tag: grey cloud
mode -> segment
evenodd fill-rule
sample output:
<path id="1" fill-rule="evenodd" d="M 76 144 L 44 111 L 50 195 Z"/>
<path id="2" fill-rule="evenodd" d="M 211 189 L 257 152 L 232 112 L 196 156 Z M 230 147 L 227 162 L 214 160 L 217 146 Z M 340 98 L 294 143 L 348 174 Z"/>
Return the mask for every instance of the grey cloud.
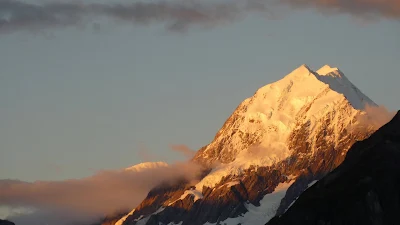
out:
<path id="1" fill-rule="evenodd" d="M 146 25 L 154 22 L 161 23 L 166 23 L 168 29 L 174 31 L 181 31 L 186 29 L 191 25 L 213 26 L 218 23 L 232 20 L 242 11 L 242 7 L 233 3 L 219 3 L 201 4 L 193 1 L 185 3 L 179 2 L 164 1 L 151 3 L 138 2 L 134 3 L 92 4 L 59 2 L 43 3 L 39 5 L 15 0 L 0 0 L 0 32 L 10 32 L 20 30 L 30 30 L 34 31 L 47 28 L 75 26 L 79 26 L 85 23 L 90 22 L 101 16 L 110 18 L 118 22 L 123 22 Z"/>
<path id="2" fill-rule="evenodd" d="M 292 9 L 307 8 L 314 8 L 329 13 L 344 13 L 364 17 L 384 17 L 394 19 L 400 19 L 400 1 L 396 0 L 246 0 L 240 1 L 228 0 L 221 2 L 202 1 L 198 0 L 186 1 L 175 0 L 171 1 L 120 3 L 103 4 L 99 3 L 51 2 L 36 4 L 24 2 L 20 0 L 0 0 L 0 32 L 5 33 L 21 30 L 37 31 L 50 28 L 73 27 L 78 27 L 89 23 L 98 29 L 99 23 L 95 20 L 104 17 L 119 22 L 144 25 L 148 25 L 152 23 L 164 23 L 169 31 L 184 31 L 194 25 L 207 28 L 233 21 L 247 14 L 256 12 L 271 15 L 274 11 L 277 15 L 282 8 L 276 6 L 292 6 Z"/>

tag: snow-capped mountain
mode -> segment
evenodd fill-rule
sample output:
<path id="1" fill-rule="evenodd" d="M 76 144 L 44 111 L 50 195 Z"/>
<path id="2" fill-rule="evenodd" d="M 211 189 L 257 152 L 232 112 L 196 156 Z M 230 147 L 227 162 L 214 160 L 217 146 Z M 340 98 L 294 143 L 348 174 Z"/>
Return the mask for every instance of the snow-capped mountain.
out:
<path id="1" fill-rule="evenodd" d="M 155 187 L 141 204 L 119 220 L 115 225 L 146 224 L 178 224 L 182 225 L 189 224 L 243 224 L 264 224 L 275 215 L 283 213 L 289 206 L 308 186 L 312 182 L 321 178 L 340 164 L 343 160 L 347 151 L 354 142 L 367 138 L 374 130 L 373 126 L 355 130 L 354 126 L 360 126 L 358 118 L 366 112 L 362 111 L 366 105 L 375 105 L 375 103 L 354 86 L 339 69 L 326 66 L 313 72 L 308 66 L 302 65 L 282 79 L 259 89 L 254 95 L 241 103 L 218 132 L 212 142 L 198 151 L 192 161 L 205 166 L 208 170 L 196 185 L 183 181 L 175 185 Z"/>
<path id="2" fill-rule="evenodd" d="M 249 147 L 255 144 L 269 149 L 273 154 L 265 153 L 266 158 L 262 164 L 269 164 L 286 158 L 290 153 L 290 147 L 287 141 L 290 135 L 304 121 L 310 122 L 310 132 L 317 130 L 319 125 L 318 120 L 322 118 L 327 114 L 339 109 L 346 111 L 342 118 L 334 118 L 332 126 L 341 125 L 349 125 L 359 110 L 364 108 L 365 104 L 375 104 L 350 82 L 339 69 L 326 65 L 316 72 L 311 71 L 306 65 L 302 65 L 279 81 L 262 87 L 251 97 L 242 102 L 216 135 L 214 141 L 196 154 L 195 160 L 210 163 L 217 161 L 224 163 L 229 163 L 237 160 L 237 156 L 244 151 L 248 151 Z M 338 142 L 338 133 L 341 128 L 337 127 L 333 138 Z"/>

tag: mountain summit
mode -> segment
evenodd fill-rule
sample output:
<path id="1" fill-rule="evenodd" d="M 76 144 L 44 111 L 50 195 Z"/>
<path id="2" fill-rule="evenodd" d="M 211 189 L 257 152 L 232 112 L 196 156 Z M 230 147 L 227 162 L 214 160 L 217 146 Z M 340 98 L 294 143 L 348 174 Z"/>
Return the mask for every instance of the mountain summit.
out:
<path id="1" fill-rule="evenodd" d="M 250 146 L 256 145 L 265 149 L 270 149 L 274 154 L 264 154 L 270 159 L 265 159 L 263 164 L 269 164 L 287 157 L 290 153 L 290 148 L 288 140 L 293 131 L 297 129 L 301 123 L 311 123 L 308 129 L 311 133 L 317 130 L 321 119 L 334 112 L 336 117 L 331 122 L 335 130 L 333 138 L 335 142 L 339 142 L 340 130 L 354 122 L 354 117 L 367 105 L 376 105 L 373 101 L 366 96 L 348 80 L 340 70 L 326 65 L 316 72 L 312 71 L 307 65 L 302 65 L 280 80 L 262 87 L 251 97 L 243 101 L 236 109 L 217 134 L 211 143 L 199 151 L 195 157 L 195 161 L 208 164 L 216 162 L 229 163 L 234 161 L 240 152 L 248 150 Z M 310 144 L 317 140 L 310 140 Z"/>
<path id="2" fill-rule="evenodd" d="M 363 140 L 374 131 L 374 127 L 354 128 L 360 125 L 359 117 L 365 114 L 363 110 L 366 105 L 376 104 L 351 83 L 339 69 L 325 66 L 314 72 L 308 66 L 302 65 L 280 80 L 262 87 L 251 97 L 244 100 L 226 121 L 211 143 L 200 149 L 192 160 L 208 169 L 195 185 L 190 181 L 183 181 L 177 184 L 160 186 L 153 189 L 141 204 L 121 218 L 116 224 L 121 225 L 145 224 L 149 225 L 170 224 L 190 225 L 215 224 L 235 225 L 240 224 L 262 225 L 269 221 L 273 216 L 282 214 L 289 206 L 313 181 L 318 180 L 338 166 L 343 161 L 349 147 L 358 140 Z"/>

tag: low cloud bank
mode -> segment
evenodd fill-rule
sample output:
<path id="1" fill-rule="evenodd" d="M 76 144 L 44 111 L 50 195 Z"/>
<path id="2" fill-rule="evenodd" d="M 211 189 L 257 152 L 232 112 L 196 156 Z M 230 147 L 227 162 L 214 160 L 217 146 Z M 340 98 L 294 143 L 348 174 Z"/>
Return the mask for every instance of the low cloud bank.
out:
<path id="1" fill-rule="evenodd" d="M 25 182 L 5 180 L 0 181 L 0 200 L 1 204 L 16 208 L 19 207 L 31 207 L 38 210 L 32 214 L 23 214 L 15 215 L 9 219 L 13 220 L 19 225 L 23 225 L 28 224 L 33 225 L 37 224 L 60 225 L 68 224 L 80 221 L 89 221 L 93 222 L 93 219 L 121 210 L 129 210 L 137 206 L 146 196 L 150 189 L 163 182 L 173 182 L 183 178 L 190 180 L 196 179 L 201 172 L 200 166 L 188 162 L 183 163 L 176 163 L 167 167 L 151 168 L 139 172 L 129 171 L 106 171 L 100 172 L 91 177 L 82 179 L 59 181 L 49 181 Z"/>

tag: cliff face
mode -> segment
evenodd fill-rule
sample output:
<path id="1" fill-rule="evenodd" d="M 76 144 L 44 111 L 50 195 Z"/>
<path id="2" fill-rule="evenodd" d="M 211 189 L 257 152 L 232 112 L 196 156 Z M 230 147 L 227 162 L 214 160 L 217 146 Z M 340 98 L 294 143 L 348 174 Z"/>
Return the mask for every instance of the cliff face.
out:
<path id="1" fill-rule="evenodd" d="M 272 219 L 267 225 L 283 225 L 307 224 L 311 225 L 330 224 L 340 225 L 349 224 L 377 225 L 390 224 L 400 224 L 400 218 L 398 214 L 400 211 L 400 111 L 390 122 L 381 128 L 367 139 L 354 144 L 348 152 L 344 162 L 329 174 L 305 191 L 285 213 Z"/>

